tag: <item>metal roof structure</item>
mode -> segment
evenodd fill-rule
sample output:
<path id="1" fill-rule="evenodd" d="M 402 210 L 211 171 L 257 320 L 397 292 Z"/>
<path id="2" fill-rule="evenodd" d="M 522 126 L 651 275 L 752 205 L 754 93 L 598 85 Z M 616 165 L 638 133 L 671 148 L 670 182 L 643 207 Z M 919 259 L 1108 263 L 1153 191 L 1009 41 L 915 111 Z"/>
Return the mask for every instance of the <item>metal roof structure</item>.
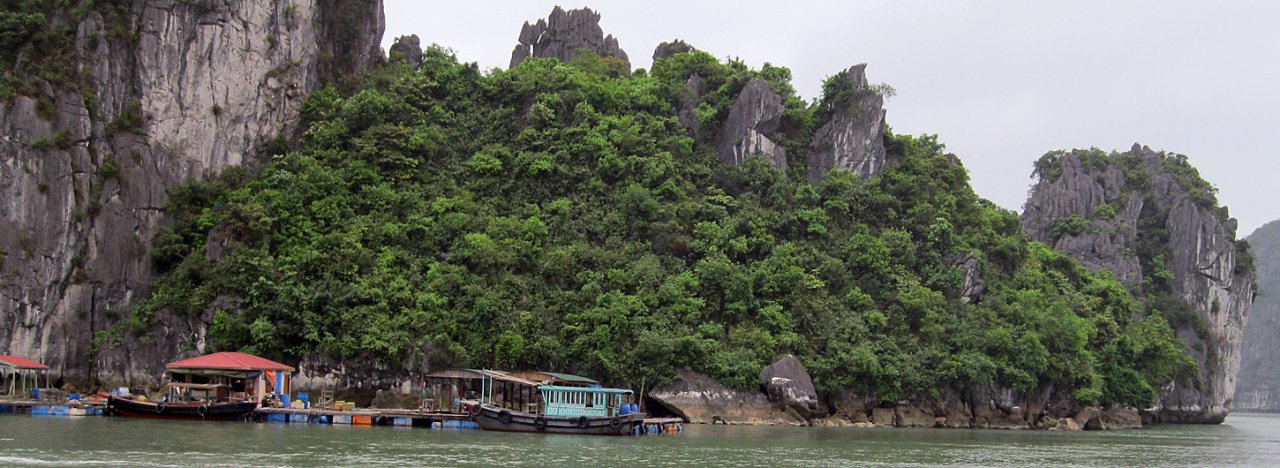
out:
<path id="1" fill-rule="evenodd" d="M 630 394 L 635 393 L 629 389 L 594 387 L 572 387 L 545 385 L 537 388 L 542 391 L 555 391 L 581 393 L 604 394 Z"/>
<path id="2" fill-rule="evenodd" d="M 207 369 L 245 371 L 286 371 L 291 372 L 295 370 L 293 367 L 263 358 L 249 354 L 236 352 L 220 352 L 174 362 L 166 364 L 166 368 L 172 370 L 195 369 Z"/>
<path id="3" fill-rule="evenodd" d="M 586 377 L 570 374 L 554 372 L 540 371 L 514 371 L 511 375 L 529 380 L 552 383 L 554 384 L 565 383 L 589 385 L 599 385 L 598 381 Z"/>
<path id="4" fill-rule="evenodd" d="M 22 357 L 10 355 L 0 355 L 0 365 L 14 368 L 23 369 L 48 370 L 49 367 L 41 363 Z"/>

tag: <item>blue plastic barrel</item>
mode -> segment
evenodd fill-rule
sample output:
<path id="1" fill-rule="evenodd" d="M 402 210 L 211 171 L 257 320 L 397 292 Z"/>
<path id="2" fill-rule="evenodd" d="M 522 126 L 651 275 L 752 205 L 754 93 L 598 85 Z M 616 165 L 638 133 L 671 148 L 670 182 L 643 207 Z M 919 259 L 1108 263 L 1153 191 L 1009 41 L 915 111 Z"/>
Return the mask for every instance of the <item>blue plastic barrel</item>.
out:
<path id="1" fill-rule="evenodd" d="M 630 405 L 628 404 L 622 404 L 619 409 L 618 415 L 621 416 L 625 416 L 630 414 Z"/>
<path id="2" fill-rule="evenodd" d="M 81 400 L 81 396 L 79 393 L 73 392 L 69 394 L 67 399 L 70 401 L 79 401 Z"/>
<path id="3" fill-rule="evenodd" d="M 638 406 L 638 404 L 632 403 L 633 404 L 629 404 L 631 413 L 639 413 Z"/>
<path id="4" fill-rule="evenodd" d="M 296 398 L 298 400 L 305 402 L 309 402 L 309 393 L 305 392 L 298 392 Z"/>

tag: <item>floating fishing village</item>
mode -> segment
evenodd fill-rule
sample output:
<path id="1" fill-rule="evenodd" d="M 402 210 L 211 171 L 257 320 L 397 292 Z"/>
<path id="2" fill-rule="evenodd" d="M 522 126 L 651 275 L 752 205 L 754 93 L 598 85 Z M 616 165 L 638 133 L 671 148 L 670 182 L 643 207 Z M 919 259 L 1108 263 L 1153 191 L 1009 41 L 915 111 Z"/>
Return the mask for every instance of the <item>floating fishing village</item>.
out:
<path id="1" fill-rule="evenodd" d="M 335 390 L 323 390 L 313 398 L 312 392 L 290 391 L 293 367 L 246 353 L 220 352 L 167 363 L 165 383 L 158 390 L 122 387 L 90 395 L 50 388 L 49 367 L 20 356 L 0 355 L 0 414 L 22 414 L 71 417 L 104 416 L 203 421 L 253 421 L 270 423 L 416 427 L 439 429 L 479 429 L 488 431 L 604 435 L 673 434 L 684 430 L 681 418 L 650 418 L 640 410 L 631 390 L 601 387 L 596 380 L 571 374 L 537 371 L 505 371 L 482 369 L 445 369 L 421 376 L 421 403 L 415 408 L 356 407 L 355 401 L 334 400 Z"/>

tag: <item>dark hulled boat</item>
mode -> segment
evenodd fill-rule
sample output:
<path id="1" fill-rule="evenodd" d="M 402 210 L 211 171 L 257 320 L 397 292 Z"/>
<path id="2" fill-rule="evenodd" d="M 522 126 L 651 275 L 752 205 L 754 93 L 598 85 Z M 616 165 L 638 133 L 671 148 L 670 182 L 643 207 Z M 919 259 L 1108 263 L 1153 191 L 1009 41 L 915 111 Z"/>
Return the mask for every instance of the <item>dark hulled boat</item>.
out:
<path id="1" fill-rule="evenodd" d="M 607 435 L 630 435 L 643 420 L 643 414 L 632 414 L 621 416 L 591 416 L 563 417 L 523 412 L 489 406 L 475 403 L 470 409 L 473 418 L 485 431 L 520 432 L 538 432 L 562 434 Z"/>
<path id="2" fill-rule="evenodd" d="M 491 399 L 467 402 L 467 410 L 483 430 L 492 431 L 598 435 L 629 435 L 643 422 L 645 414 L 630 411 L 634 406 L 623 401 L 633 392 L 625 389 L 593 387 L 575 387 L 544 385 L 537 387 L 541 395 L 540 409 L 535 412 L 519 411 L 493 404 Z"/>
<path id="3" fill-rule="evenodd" d="M 225 394 L 225 386 L 219 385 L 185 384 L 169 384 L 165 401 L 146 401 L 131 397 L 112 395 L 108 398 L 107 410 L 116 416 L 168 419 L 206 420 L 239 420 L 248 419 L 257 407 L 255 402 L 219 397 Z"/>

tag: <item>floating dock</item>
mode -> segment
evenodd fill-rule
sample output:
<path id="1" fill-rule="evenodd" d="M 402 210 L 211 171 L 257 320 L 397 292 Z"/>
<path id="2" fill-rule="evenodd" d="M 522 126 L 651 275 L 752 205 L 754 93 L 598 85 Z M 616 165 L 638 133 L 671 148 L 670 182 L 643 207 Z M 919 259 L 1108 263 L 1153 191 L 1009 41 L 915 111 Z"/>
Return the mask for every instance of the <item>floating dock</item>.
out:
<path id="1" fill-rule="evenodd" d="M 467 413 L 461 413 L 425 411 L 406 409 L 356 409 L 352 411 L 315 408 L 302 409 L 292 408 L 260 408 L 255 412 L 259 420 L 274 422 L 323 424 L 380 425 L 411 427 L 451 428 L 465 429 L 478 428 Z"/>
<path id="2" fill-rule="evenodd" d="M 82 401 L 79 405 L 68 404 L 64 401 L 55 402 L 36 400 L 0 400 L 0 414 L 29 414 L 35 416 L 100 416 L 105 414 L 104 410 L 106 403 L 99 401 Z"/>
<path id="3" fill-rule="evenodd" d="M 255 419 L 264 422 L 298 424 L 335 424 L 361 426 L 388 426 L 442 429 L 480 429 L 468 413 L 464 413 L 414 410 L 410 409 L 382 409 L 370 408 L 347 411 L 343 410 L 312 408 L 305 409 L 291 408 L 262 408 L 255 410 Z M 33 416 L 106 416 L 106 402 L 86 400 L 77 405 L 39 400 L 0 400 L 0 414 L 29 414 Z M 684 422 L 678 418 L 646 418 L 636 429 L 635 435 L 676 433 L 682 431 Z"/>

